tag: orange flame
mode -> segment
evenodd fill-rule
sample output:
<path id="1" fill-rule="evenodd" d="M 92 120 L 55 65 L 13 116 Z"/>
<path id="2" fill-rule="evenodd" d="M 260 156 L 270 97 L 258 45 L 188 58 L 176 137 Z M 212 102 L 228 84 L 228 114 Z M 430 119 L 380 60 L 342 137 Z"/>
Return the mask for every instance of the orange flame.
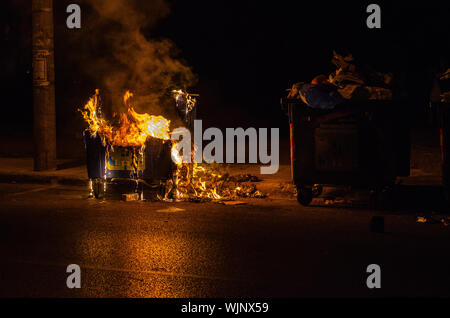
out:
<path id="1" fill-rule="evenodd" d="M 103 141 L 112 146 L 144 146 L 148 137 L 166 140 L 170 140 L 170 121 L 162 116 L 158 116 L 150 115 L 146 113 L 142 114 L 137 113 L 129 103 L 133 94 L 128 90 L 124 95 L 123 100 L 125 105 L 128 106 L 128 112 L 124 114 L 120 114 L 118 124 L 112 125 L 102 118 L 99 118 L 97 112 L 97 98 L 91 97 L 84 107 L 84 110 L 80 110 L 88 125 L 89 132 L 94 136 L 98 133 Z"/>

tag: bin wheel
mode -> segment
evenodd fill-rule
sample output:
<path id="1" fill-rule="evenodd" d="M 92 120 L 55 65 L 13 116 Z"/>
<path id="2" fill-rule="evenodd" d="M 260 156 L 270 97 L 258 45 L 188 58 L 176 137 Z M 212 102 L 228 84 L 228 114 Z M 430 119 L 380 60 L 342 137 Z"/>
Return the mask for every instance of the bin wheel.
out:
<path id="1" fill-rule="evenodd" d="M 312 189 L 313 196 L 316 197 L 320 196 L 322 194 L 323 190 L 323 189 L 322 185 L 318 184 L 315 184 Z"/>
<path id="2" fill-rule="evenodd" d="M 304 206 L 308 206 L 311 202 L 313 197 L 313 192 L 311 187 L 307 187 L 299 186 L 297 188 L 297 199 L 300 204 Z"/>
<path id="3" fill-rule="evenodd" d="M 98 180 L 96 180 L 93 185 L 93 190 L 94 196 L 97 200 L 99 197 L 99 184 Z"/>
<path id="4" fill-rule="evenodd" d="M 93 187 L 94 197 L 97 199 L 101 198 L 103 195 L 104 189 L 104 185 L 102 180 L 98 180 L 98 179 L 94 181 Z"/>

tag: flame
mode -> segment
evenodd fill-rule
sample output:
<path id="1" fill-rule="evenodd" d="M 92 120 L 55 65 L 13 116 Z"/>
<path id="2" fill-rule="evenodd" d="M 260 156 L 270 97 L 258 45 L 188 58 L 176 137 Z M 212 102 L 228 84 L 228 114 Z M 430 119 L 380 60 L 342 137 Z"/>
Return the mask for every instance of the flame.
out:
<path id="1" fill-rule="evenodd" d="M 88 124 L 88 129 L 92 136 L 99 134 L 104 143 L 113 146 L 132 146 L 143 147 L 149 137 L 166 140 L 170 140 L 170 121 L 162 116 L 158 116 L 150 115 L 146 113 L 140 114 L 136 112 L 130 102 L 131 97 L 134 95 L 129 90 L 124 94 L 123 101 L 128 108 L 128 112 L 119 115 L 118 124 L 112 125 L 102 118 L 99 118 L 97 111 L 98 107 L 98 90 L 95 95 L 90 98 L 84 107 L 84 110 L 80 110 L 84 118 Z"/>
<path id="2" fill-rule="evenodd" d="M 193 95 L 183 91 L 184 90 L 178 89 L 180 90 L 172 90 L 172 92 L 174 95 L 176 101 L 178 102 L 183 101 L 185 104 L 185 113 L 187 114 L 192 111 L 196 104 L 196 99 Z"/>
<path id="3" fill-rule="evenodd" d="M 128 100 L 129 102 L 130 98 L 134 96 L 133 93 L 132 94 L 129 90 L 127 91 L 126 91 L 123 98 L 124 104 L 124 105 L 128 105 Z"/>
<path id="4" fill-rule="evenodd" d="M 223 178 L 221 174 L 215 173 L 213 169 L 207 169 L 202 165 L 194 162 L 193 157 L 190 164 L 183 161 L 183 158 L 178 151 L 177 144 L 172 145 L 172 160 L 176 163 L 177 167 L 174 180 L 172 182 L 171 187 L 176 190 L 174 192 L 175 199 L 180 200 L 221 200 L 225 198 L 218 192 L 220 192 L 219 188 L 224 183 L 219 179 Z M 166 192 L 166 200 L 171 192 L 172 191 Z"/>
<path id="5" fill-rule="evenodd" d="M 83 117 L 88 124 L 88 129 L 92 136 L 96 136 L 98 132 L 101 135 L 110 133 L 112 127 L 102 119 L 98 117 L 97 110 L 97 99 L 93 95 L 89 100 L 84 107 L 84 110 L 78 110 L 82 113 Z"/>
<path id="6" fill-rule="evenodd" d="M 150 115 L 146 113 L 142 114 L 135 112 L 133 108 L 129 108 L 128 112 L 130 116 L 134 119 L 137 126 L 140 131 L 141 131 L 143 136 L 150 136 L 158 139 L 162 139 L 166 140 L 170 139 L 169 132 L 170 134 L 170 122 L 162 116 L 156 116 Z"/>

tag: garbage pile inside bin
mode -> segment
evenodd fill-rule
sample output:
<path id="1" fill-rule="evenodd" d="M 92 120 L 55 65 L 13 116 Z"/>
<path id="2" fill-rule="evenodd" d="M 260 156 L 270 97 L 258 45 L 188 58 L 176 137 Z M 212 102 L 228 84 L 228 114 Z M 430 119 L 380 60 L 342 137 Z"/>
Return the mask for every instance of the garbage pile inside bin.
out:
<path id="1" fill-rule="evenodd" d="M 307 105 L 312 108 L 321 109 L 332 109 L 346 100 L 392 100 L 392 93 L 393 77 L 392 73 L 386 73 L 378 72 L 368 68 L 357 67 L 352 53 L 344 56 L 333 51 L 332 63 L 336 66 L 336 70 L 327 76 L 322 74 L 317 76 L 309 83 L 303 82 L 295 83 L 290 90 L 288 97 L 290 99 L 300 99 Z"/>
<path id="2" fill-rule="evenodd" d="M 259 181 L 256 177 L 248 175 L 233 176 L 222 172 L 222 166 L 215 164 L 206 164 L 188 163 L 181 160 L 176 146 L 178 141 L 171 139 L 170 121 L 162 116 L 137 113 L 131 103 L 133 93 L 127 91 L 124 95 L 123 101 L 127 108 L 127 112 L 114 116 L 114 120 L 110 122 L 103 115 L 99 89 L 94 94 L 80 111 L 88 125 L 85 133 L 89 138 L 86 144 L 87 152 L 96 152 L 93 158 L 99 158 L 104 163 L 96 166 L 104 167 L 99 180 L 90 180 L 91 187 L 100 183 L 106 193 L 106 184 L 116 176 L 137 183 L 133 195 L 128 195 L 124 197 L 144 200 L 139 184 L 147 184 L 144 173 L 150 164 L 159 166 L 149 167 L 155 171 L 162 169 L 167 169 L 167 164 L 161 164 L 161 158 L 166 158 L 165 156 L 159 157 L 155 160 L 151 160 L 153 154 L 146 155 L 146 147 L 154 147 L 158 149 L 153 153 L 159 153 L 168 147 L 161 147 L 161 144 L 171 143 L 171 156 L 165 160 L 173 160 L 174 168 L 171 178 L 160 179 L 160 190 L 155 199 L 165 201 L 193 201 L 197 202 L 234 200 L 238 198 L 262 198 L 266 196 L 256 188 L 254 182 Z M 194 96 L 181 90 L 172 91 L 176 102 L 176 107 L 187 126 L 191 125 L 193 120 L 189 115 L 195 108 L 197 102 Z M 121 171 L 108 171 L 108 166 L 114 165 L 118 161 L 123 161 L 126 168 Z M 168 175 L 159 173 L 149 173 L 153 176 Z M 89 147 L 97 142 L 96 146 Z M 91 188 L 91 193 L 95 192 Z M 159 142 L 150 142 L 154 140 Z M 121 169 L 120 163 L 118 169 Z"/>

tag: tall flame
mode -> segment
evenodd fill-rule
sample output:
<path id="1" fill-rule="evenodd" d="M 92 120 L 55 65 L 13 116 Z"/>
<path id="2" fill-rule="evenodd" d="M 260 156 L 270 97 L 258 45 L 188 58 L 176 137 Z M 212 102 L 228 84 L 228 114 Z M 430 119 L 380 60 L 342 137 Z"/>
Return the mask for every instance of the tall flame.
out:
<path id="1" fill-rule="evenodd" d="M 94 136 L 98 133 L 103 141 L 112 146 L 144 146 L 148 137 L 166 140 L 170 140 L 170 121 L 162 116 L 158 116 L 150 115 L 146 113 L 142 114 L 137 113 L 131 105 L 130 100 L 133 95 L 129 90 L 124 95 L 123 100 L 128 109 L 127 113 L 121 114 L 119 116 L 118 124 L 112 125 L 108 123 L 105 119 L 99 117 L 97 112 L 98 106 L 98 102 L 97 95 L 91 97 L 84 107 L 84 110 L 80 110 L 88 125 L 89 132 Z"/>

